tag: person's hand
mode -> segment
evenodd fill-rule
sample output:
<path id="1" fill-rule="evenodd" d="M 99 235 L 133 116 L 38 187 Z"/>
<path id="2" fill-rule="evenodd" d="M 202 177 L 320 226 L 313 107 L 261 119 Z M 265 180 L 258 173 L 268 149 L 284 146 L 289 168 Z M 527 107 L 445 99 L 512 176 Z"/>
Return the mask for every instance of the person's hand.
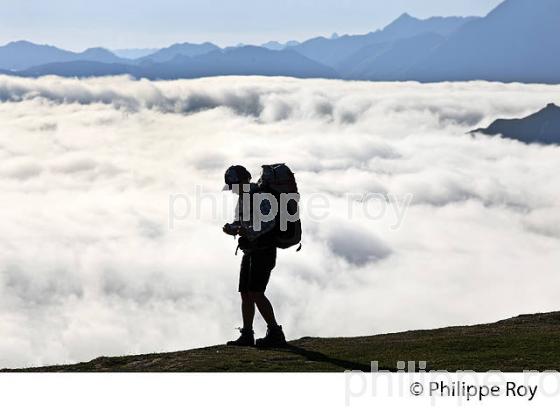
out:
<path id="1" fill-rule="evenodd" d="M 242 236 L 242 237 L 246 235 L 247 231 L 247 229 L 245 227 L 241 226 L 239 226 L 237 232 L 238 235 Z"/>

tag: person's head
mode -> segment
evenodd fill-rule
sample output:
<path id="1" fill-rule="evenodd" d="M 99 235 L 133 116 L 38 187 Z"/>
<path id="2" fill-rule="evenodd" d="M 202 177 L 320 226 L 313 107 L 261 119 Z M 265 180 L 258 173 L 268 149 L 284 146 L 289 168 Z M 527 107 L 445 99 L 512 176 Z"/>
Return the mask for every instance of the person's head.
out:
<path id="1" fill-rule="evenodd" d="M 231 190 L 239 192 L 242 190 L 241 185 L 245 184 L 249 184 L 251 179 L 251 175 L 248 170 L 244 167 L 240 165 L 235 165 L 229 167 L 226 171 L 224 177 L 225 185 L 223 190 Z M 234 189 L 236 185 L 238 189 Z"/>

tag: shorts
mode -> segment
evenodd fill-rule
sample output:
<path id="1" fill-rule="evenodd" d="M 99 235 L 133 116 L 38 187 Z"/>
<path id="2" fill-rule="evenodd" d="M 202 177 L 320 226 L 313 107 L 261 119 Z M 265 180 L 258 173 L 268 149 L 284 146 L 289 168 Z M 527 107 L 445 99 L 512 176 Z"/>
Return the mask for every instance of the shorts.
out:
<path id="1" fill-rule="evenodd" d="M 270 278 L 271 272 L 275 266 L 276 262 L 277 251 L 276 247 L 272 247 L 264 249 L 254 250 L 250 252 L 244 253 L 241 263 L 239 282 L 239 292 L 263 292 L 265 291 Z"/>

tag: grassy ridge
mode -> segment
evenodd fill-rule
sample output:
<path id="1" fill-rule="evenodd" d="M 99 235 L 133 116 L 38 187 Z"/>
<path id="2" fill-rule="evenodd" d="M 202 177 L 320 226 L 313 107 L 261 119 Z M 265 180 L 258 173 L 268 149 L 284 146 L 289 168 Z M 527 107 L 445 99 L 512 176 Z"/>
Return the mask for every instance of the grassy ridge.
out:
<path id="1" fill-rule="evenodd" d="M 560 370 L 560 312 L 525 315 L 491 324 L 413 331 L 364 337 L 342 338 L 304 338 L 290 342 L 289 348 L 266 350 L 217 346 L 178 352 L 117 357 L 101 357 L 89 362 L 68 365 L 26 369 L 22 371 L 61 372 L 253 372 L 339 372 L 349 369 L 369 371 L 371 361 L 378 360 L 380 369 L 396 371 L 397 361 L 427 361 L 428 370 L 468 370 L 479 371 L 498 370 L 510 372 L 528 370 Z"/>

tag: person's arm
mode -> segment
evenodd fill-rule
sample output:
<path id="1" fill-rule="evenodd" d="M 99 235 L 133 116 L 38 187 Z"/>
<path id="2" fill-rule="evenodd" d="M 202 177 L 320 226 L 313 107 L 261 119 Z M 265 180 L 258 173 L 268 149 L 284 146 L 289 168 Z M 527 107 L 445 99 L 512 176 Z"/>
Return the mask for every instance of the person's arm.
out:
<path id="1" fill-rule="evenodd" d="M 223 232 L 229 235 L 235 236 L 240 235 L 240 231 L 242 228 L 241 214 L 240 214 L 242 207 L 242 199 L 241 195 L 238 200 L 235 208 L 234 221 L 231 223 L 227 223 L 222 227 Z"/>
<path id="2" fill-rule="evenodd" d="M 240 234 L 241 226 L 241 224 L 237 222 L 233 222 L 235 223 L 227 223 L 222 227 L 223 232 L 229 235 L 236 236 Z"/>

